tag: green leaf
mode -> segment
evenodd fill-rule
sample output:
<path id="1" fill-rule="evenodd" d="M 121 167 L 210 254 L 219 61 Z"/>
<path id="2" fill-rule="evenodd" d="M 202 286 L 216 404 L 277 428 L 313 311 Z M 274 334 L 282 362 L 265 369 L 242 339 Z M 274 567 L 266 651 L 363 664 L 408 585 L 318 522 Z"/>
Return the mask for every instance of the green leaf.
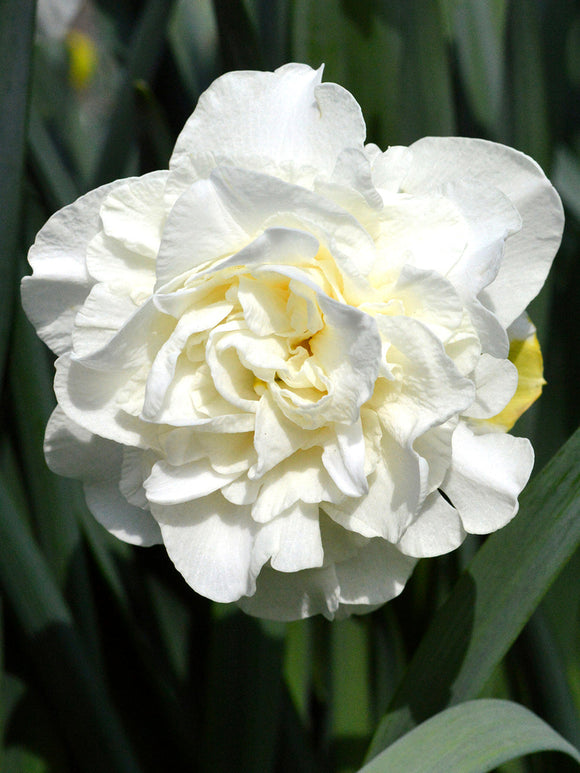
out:
<path id="1" fill-rule="evenodd" d="M 514 697 L 539 712 L 550 725 L 576 746 L 580 748 L 580 724 L 572 693 L 566 677 L 566 667 L 559 648 L 543 611 L 543 603 L 531 618 L 514 646 L 514 661 L 517 657 L 521 675 L 522 698 Z M 574 629 L 573 621 L 569 619 L 568 625 Z M 570 603 L 570 612 L 574 611 Z"/>
<path id="2" fill-rule="evenodd" d="M 508 96 L 512 115 L 513 133 L 508 142 L 531 156 L 544 168 L 548 167 L 551 154 L 551 142 L 545 73 L 543 62 L 543 48 L 542 33 L 539 5 L 525 0 L 511 0 L 508 27 L 509 45 L 511 53 L 511 91 Z"/>
<path id="3" fill-rule="evenodd" d="M 117 94 L 103 146 L 96 167 L 90 187 L 93 188 L 128 174 L 128 161 L 132 161 L 130 151 L 138 137 L 139 125 L 136 117 L 134 84 L 138 81 L 148 82 L 153 75 L 160 59 L 165 39 L 167 23 L 174 5 L 174 0 L 148 0 L 140 17 L 131 43 L 125 76 Z"/>
<path id="4" fill-rule="evenodd" d="M 263 624 L 229 607 L 215 607 L 216 615 L 209 644 L 209 664 L 207 672 L 207 686 L 205 726 L 201 769 L 219 773 L 230 773 L 235 770 L 242 770 L 246 773 L 265 773 L 276 770 L 276 749 L 282 706 L 282 669 L 283 641 L 278 626 Z"/>
<path id="5" fill-rule="evenodd" d="M 43 194 L 48 204 L 52 210 L 56 210 L 74 201 L 80 194 L 79 186 L 64 162 L 60 151 L 55 141 L 47 129 L 42 119 L 33 106 L 31 113 L 29 128 L 29 135 L 31 162 Z"/>
<path id="6" fill-rule="evenodd" d="M 213 6 L 218 29 L 219 46 L 223 65 L 225 70 L 251 69 L 263 69 L 264 67 L 262 55 L 253 21 L 247 11 L 244 3 L 239 0 L 213 0 Z"/>
<path id="7" fill-rule="evenodd" d="M 419 647 L 387 713 L 377 729 L 367 756 L 371 758 L 419 723 L 443 708 L 478 696 L 494 669 L 518 635 L 554 579 L 580 543 L 580 430 L 578 430 L 520 496 L 520 513 L 503 529 L 490 536 L 461 577 L 447 601 L 437 612 Z"/>
<path id="8" fill-rule="evenodd" d="M 503 44 L 506 0 L 491 2 L 482 2 L 478 0 L 463 0 L 451 3 L 453 7 L 450 11 L 452 27 L 457 47 L 460 66 L 459 70 L 474 114 L 478 122 L 497 137 L 500 126 L 504 85 L 505 66 Z"/>
<path id="9" fill-rule="evenodd" d="M 2 311 L 0 318 L 0 384 L 2 383 L 7 349 L 7 343 L 11 325 L 17 248 L 20 224 L 22 180 L 24 165 L 27 111 L 31 56 L 36 4 L 33 0 L 2 0 L 0 7 L 0 197 L 1 206 L 0 227 L 0 270 L 2 277 L 0 284 L 0 307 Z"/>
<path id="10" fill-rule="evenodd" d="M 87 773 L 137 773 L 140 769 L 126 740 L 115 711 L 106 694 L 101 674 L 94 669 L 75 630 L 72 618 L 40 552 L 31 538 L 21 515 L 15 508 L 0 480 L 0 587 L 17 620 L 38 677 L 57 720 L 76 758 L 78 767 Z"/>
<path id="11" fill-rule="evenodd" d="M 360 773 L 447 773 L 483 773 L 494 769 L 497 765 L 524 755 L 540 751 L 553 750 L 567 754 L 580 763 L 580 753 L 546 723 L 523 706 L 507 701 L 486 699 L 467 702 L 441 712 L 404 736 L 361 769 Z"/>

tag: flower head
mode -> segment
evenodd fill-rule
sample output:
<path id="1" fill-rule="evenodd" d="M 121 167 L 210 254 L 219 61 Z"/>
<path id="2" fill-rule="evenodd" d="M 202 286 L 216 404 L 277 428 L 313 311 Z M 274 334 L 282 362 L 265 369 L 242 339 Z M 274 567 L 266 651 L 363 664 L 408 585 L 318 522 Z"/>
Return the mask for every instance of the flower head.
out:
<path id="1" fill-rule="evenodd" d="M 516 150 L 481 140 L 426 137 L 408 148 L 365 145 L 365 126 L 356 100 L 337 84 L 321 83 L 321 71 L 293 63 L 273 72 L 234 72 L 219 78 L 203 95 L 178 140 L 168 170 L 112 183 L 93 191 L 51 217 L 29 253 L 34 275 L 23 280 L 23 303 L 40 336 L 58 355 L 55 385 L 58 405 L 47 428 L 45 451 L 52 470 L 83 480 L 89 507 L 101 524 L 123 540 L 144 545 L 162 542 L 179 571 L 196 591 L 214 600 L 238 603 L 253 615 L 290 620 L 321 612 L 328 617 L 372 610 L 401 591 L 418 557 L 442 554 L 459 546 L 467 532 L 486 534 L 512 519 L 534 460 L 530 442 L 504 433 L 541 389 L 541 357 L 524 309 L 542 286 L 560 240 L 563 212 L 557 195 L 536 163 Z M 518 388 L 518 368 L 509 359 L 510 339 L 527 371 Z"/>

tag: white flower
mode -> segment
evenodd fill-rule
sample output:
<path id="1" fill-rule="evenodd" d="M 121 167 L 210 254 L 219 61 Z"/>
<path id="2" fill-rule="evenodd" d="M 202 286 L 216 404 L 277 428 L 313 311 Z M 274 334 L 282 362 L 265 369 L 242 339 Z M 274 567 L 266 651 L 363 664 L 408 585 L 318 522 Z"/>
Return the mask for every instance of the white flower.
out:
<path id="1" fill-rule="evenodd" d="M 60 39 L 64 38 L 72 25 L 81 8 L 82 0 L 38 0 L 36 9 L 37 31 L 41 36 Z"/>
<path id="2" fill-rule="evenodd" d="M 515 407 L 511 406 L 519 375 L 508 358 L 509 340 L 519 336 L 542 369 L 538 346 L 522 314 L 543 283 L 560 240 L 563 219 L 559 198 L 535 162 L 518 152 L 490 142 L 456 138 L 425 138 L 408 148 L 365 145 L 365 125 L 353 96 L 305 65 L 290 64 L 273 73 L 237 72 L 222 76 L 203 96 L 176 143 L 169 170 L 115 182 L 88 194 L 50 218 L 29 254 L 34 276 L 23 280 L 23 303 L 39 334 L 57 354 L 55 390 L 59 402 L 47 429 L 46 456 L 53 471 L 83 480 L 89 507 L 101 524 L 123 540 L 144 545 L 160 542 L 193 589 L 214 600 L 238 603 L 251 614 L 280 619 L 370 611 L 401 591 L 418 557 L 439 555 L 457 547 L 468 532 L 485 535 L 511 520 L 534 461 L 529 441 L 505 434 L 506 420 L 488 421 L 509 407 L 510 424 L 536 395 L 521 382 Z"/>

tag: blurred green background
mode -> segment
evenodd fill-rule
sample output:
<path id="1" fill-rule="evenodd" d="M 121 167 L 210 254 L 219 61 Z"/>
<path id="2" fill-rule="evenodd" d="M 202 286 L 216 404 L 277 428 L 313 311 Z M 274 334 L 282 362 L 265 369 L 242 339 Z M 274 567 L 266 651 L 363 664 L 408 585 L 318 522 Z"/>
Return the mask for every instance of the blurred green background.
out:
<path id="1" fill-rule="evenodd" d="M 514 429 L 533 439 L 539 472 L 580 423 L 580 3 L 575 0 L 91 0 L 84 2 L 0 0 L 0 365 L 2 380 L 0 455 L 0 769 L 5 773 L 132 771 L 358 771 L 381 716 L 400 707 L 409 690 L 417 695 L 413 724 L 458 701 L 483 695 L 510 698 L 531 708 L 578 747 L 580 743 L 580 564 L 577 526 L 545 538 L 553 563 L 549 571 L 532 550 L 524 573 L 517 549 L 499 567 L 507 575 L 520 573 L 521 602 L 512 609 L 508 598 L 498 600 L 487 672 L 472 668 L 468 689 L 456 689 L 461 656 L 469 667 L 470 644 L 421 670 L 407 668 L 446 597 L 448 632 L 470 595 L 466 583 L 452 592 L 458 577 L 480 546 L 474 537 L 453 555 L 422 561 L 401 597 L 370 616 L 331 624 L 318 619 L 290 624 L 265 624 L 196 596 L 176 573 L 161 548 L 135 549 L 112 539 L 87 513 L 79 484 L 53 476 L 45 467 L 42 451 L 43 430 L 53 405 L 51 358 L 20 310 L 18 286 L 34 236 L 52 212 L 105 181 L 166 167 L 175 139 L 202 91 L 222 72 L 233 69 L 272 69 L 290 60 L 326 65 L 324 78 L 348 88 L 362 106 L 370 140 L 382 146 L 410 143 L 424 135 L 475 135 L 511 145 L 536 158 L 557 187 L 567 211 L 563 243 L 546 287 L 530 309 L 544 351 L 546 384 L 543 397 Z M 534 517 L 547 523 L 565 510 L 553 498 L 561 490 L 569 524 L 580 519 L 572 485 L 557 468 L 524 501 L 530 514 L 547 485 L 553 492 Z M 503 772 L 574 769 L 565 758 L 544 754 L 505 764 Z M 478 600 L 486 577 L 500 577 L 493 544 L 473 576 Z M 396 686 L 405 675 L 407 687 L 396 698 Z M 578 442 L 565 459 L 578 459 Z M 479 632 L 476 612 L 472 645 Z"/>

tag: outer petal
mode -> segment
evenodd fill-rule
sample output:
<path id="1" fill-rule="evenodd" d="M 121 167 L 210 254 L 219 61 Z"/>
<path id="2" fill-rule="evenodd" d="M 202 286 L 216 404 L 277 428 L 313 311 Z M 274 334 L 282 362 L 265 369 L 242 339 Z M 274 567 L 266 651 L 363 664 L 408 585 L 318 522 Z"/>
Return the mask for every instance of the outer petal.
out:
<path id="1" fill-rule="evenodd" d="M 500 189 L 516 207 L 522 219 L 522 229 L 507 240 L 502 265 L 496 278 L 483 294 L 489 307 L 506 328 L 524 310 L 542 287 L 561 239 L 564 220 L 562 206 L 558 195 L 538 165 L 527 156 L 511 148 L 484 140 L 461 138 L 432 138 L 423 138 L 412 145 L 413 162 L 402 188 L 412 193 L 418 193 L 460 178 L 473 178 Z"/>
<path id="2" fill-rule="evenodd" d="M 339 597 L 341 605 L 346 605 L 345 614 L 355 611 L 370 611 L 368 607 L 375 607 L 395 597 L 401 593 L 416 563 L 415 559 L 404 555 L 394 545 L 381 539 L 372 539 L 358 551 L 357 555 L 336 564 L 336 573 L 340 588 Z"/>
<path id="3" fill-rule="evenodd" d="M 128 249 L 148 258 L 156 259 L 166 215 L 164 204 L 163 193 L 169 172 L 165 170 L 161 170 L 120 182 L 105 199 L 100 212 L 104 232 L 107 236 L 115 238 Z"/>
<path id="4" fill-rule="evenodd" d="M 88 243 L 98 231 L 100 226 L 99 208 L 106 196 L 119 185 L 118 181 L 101 187 L 81 197 L 73 203 L 54 214 L 40 231 L 29 253 L 29 261 L 33 269 L 33 276 L 22 279 L 22 300 L 25 311 L 43 341 L 59 356 L 70 349 L 72 328 L 76 312 L 87 296 L 93 284 L 86 268 L 85 256 Z"/>
<path id="5" fill-rule="evenodd" d="M 339 588 L 334 566 L 303 570 L 292 574 L 276 571 L 265 564 L 258 578 L 256 591 L 252 596 L 241 598 L 238 604 L 246 613 L 266 619 L 282 621 L 289 621 L 307 618 L 317 614 L 322 614 L 329 619 L 333 619 L 339 606 Z"/>
<path id="6" fill-rule="evenodd" d="M 70 419 L 90 432 L 119 443 L 145 448 L 151 445 L 149 427 L 123 411 L 119 404 L 119 398 L 127 388 L 131 386 L 127 372 L 121 371 L 104 372 L 88 369 L 80 363 L 72 362 L 68 356 L 62 356 L 56 362 L 55 392 L 59 404 Z"/>
<path id="7" fill-rule="evenodd" d="M 129 543 L 146 546 L 162 542 L 158 525 L 147 511 L 129 504 L 119 490 L 123 459 L 123 446 L 95 435 L 72 422 L 58 406 L 53 413 L 47 427 L 45 442 L 45 454 L 50 468 L 58 474 L 85 480 L 85 494 L 89 508 L 97 520 L 109 531 L 119 538 Z"/>
<path id="8" fill-rule="evenodd" d="M 453 454 L 450 469 L 441 487 L 459 513 L 465 530 L 470 533 L 487 534 L 505 526 L 517 512 L 519 506 L 517 498 L 529 479 L 533 465 L 533 451 L 530 442 L 526 439 L 504 434 L 475 435 L 466 425 L 460 422 L 453 436 Z"/>
<path id="9" fill-rule="evenodd" d="M 485 419 L 495 416 L 507 405 L 514 394 L 518 381 L 518 374 L 517 369 L 508 359 L 497 359 L 483 353 L 473 375 L 476 388 L 476 398 L 474 402 L 464 414 L 474 418 Z"/>
<path id="10" fill-rule="evenodd" d="M 239 605 L 247 613 L 268 619 L 289 621 L 309 617 L 316 614 L 323 614 L 326 618 L 343 617 L 353 612 L 367 612 L 398 595 L 403 589 L 416 561 L 402 554 L 393 545 L 378 539 L 369 541 L 354 551 L 351 557 L 330 566 L 290 573 L 278 572 L 265 565 L 257 580 L 257 589 L 255 595 L 240 600 Z"/>
<path id="11" fill-rule="evenodd" d="M 360 108 L 352 96 L 340 86 L 329 83 L 321 84 L 322 68 L 316 71 L 303 64 L 288 64 L 273 72 L 231 72 L 217 79 L 200 98 L 197 107 L 178 138 L 170 163 L 171 168 L 186 163 L 188 155 L 206 153 L 227 154 L 227 158 L 242 165 L 244 159 L 252 155 L 266 158 L 282 166 L 290 163 L 297 166 L 313 167 L 328 174 L 332 172 L 338 154 L 345 147 L 362 148 L 366 131 Z"/>
<path id="12" fill-rule="evenodd" d="M 418 558 L 442 555 L 456 549 L 465 539 L 466 533 L 457 510 L 449 504 L 439 492 L 435 491 L 427 497 L 417 517 L 407 529 L 397 546 L 404 554 Z"/>
<path id="13" fill-rule="evenodd" d="M 202 499 L 176 506 L 152 505 L 152 511 L 160 526 L 164 544 L 171 559 L 190 586 L 199 593 L 215 601 L 226 602 L 236 601 L 242 596 L 253 593 L 255 586 L 251 572 L 252 550 L 256 528 L 249 514 L 249 508 L 232 504 L 217 493 Z"/>

